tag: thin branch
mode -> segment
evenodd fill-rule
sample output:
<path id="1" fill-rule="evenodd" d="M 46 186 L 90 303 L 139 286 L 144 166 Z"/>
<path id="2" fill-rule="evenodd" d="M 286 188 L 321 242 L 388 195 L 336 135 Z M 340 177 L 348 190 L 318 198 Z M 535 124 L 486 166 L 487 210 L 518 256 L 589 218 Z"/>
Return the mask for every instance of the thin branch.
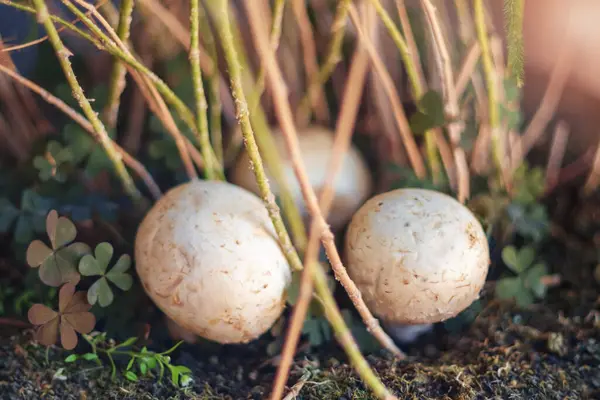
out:
<path id="1" fill-rule="evenodd" d="M 458 97 L 455 89 L 451 61 L 447 45 L 444 39 L 435 8 L 430 0 L 421 0 L 425 14 L 429 23 L 436 51 L 434 52 L 442 82 L 442 89 L 445 100 L 445 111 L 452 120 L 447 126 L 452 145 L 458 180 L 458 199 L 462 204 L 470 195 L 470 180 L 467 162 L 465 153 L 460 144 L 461 137 L 464 126 L 464 121 L 457 120 L 460 116 L 460 111 L 458 103 Z"/>
<path id="2" fill-rule="evenodd" d="M 105 119 L 108 126 L 114 128 L 116 125 L 121 96 L 125 87 L 125 83 L 126 69 L 121 60 L 115 57 L 110 79 L 107 104 L 105 110 Z M 117 35 L 122 42 L 127 43 L 129 39 L 133 8 L 134 8 L 134 0 L 122 0 L 120 10 L 118 27 L 117 28 Z"/>
<path id="3" fill-rule="evenodd" d="M 547 189 L 554 186 L 558 180 L 569 137 L 569 127 L 566 122 L 561 120 L 557 124 L 554 131 L 554 135 L 547 163 L 545 177 L 545 188 Z"/>
<path id="4" fill-rule="evenodd" d="M 475 22 L 478 39 L 482 54 L 482 60 L 484 73 L 487 85 L 489 127 L 491 131 L 492 147 L 493 156 L 499 174 L 503 175 L 504 169 L 504 156 L 503 141 L 501 135 L 501 128 L 497 95 L 497 76 L 495 71 L 486 27 L 483 0 L 474 0 L 474 8 Z"/>
<path id="5" fill-rule="evenodd" d="M 402 36 L 394 22 L 379 0 L 370 0 L 377 12 L 392 39 L 398 48 L 411 86 L 411 91 L 416 105 L 420 108 L 419 103 L 424 93 L 424 89 L 419 76 L 418 69 L 407 43 Z M 438 156 L 435 135 L 437 134 L 432 130 L 425 131 L 425 137 L 427 156 L 427 161 L 429 162 L 434 182 L 438 182 L 441 170 Z"/>
<path id="6" fill-rule="evenodd" d="M 217 30 L 221 39 L 229 71 L 233 95 L 236 100 L 237 116 L 245 140 L 245 144 L 260 191 L 261 197 L 264 202 L 277 234 L 282 249 L 292 269 L 299 270 L 303 269 L 301 261 L 290 239 L 280 214 L 279 208 L 276 203 L 265 172 L 249 116 L 248 105 L 242 85 L 242 72 L 232 33 L 227 0 L 221 0 L 214 2 Z"/>
<path id="7" fill-rule="evenodd" d="M 418 49 L 410 23 L 408 14 L 404 0 L 396 0 L 396 6 L 404 35 L 406 39 L 407 46 L 410 54 L 413 60 L 413 65 L 415 66 L 417 77 L 422 87 L 426 89 L 427 85 L 422 67 Z"/>
<path id="8" fill-rule="evenodd" d="M 328 216 L 334 195 L 333 184 L 340 169 L 343 157 L 347 153 L 356 120 L 357 114 L 369 67 L 369 58 L 363 44 L 359 42 L 352 59 L 339 115 L 333 146 L 332 157 L 329 162 L 324 186 L 319 198 L 319 206 L 325 219 Z M 289 327 L 272 391 L 270 399 L 277 399 L 281 397 L 301 331 L 312 296 L 313 290 L 313 273 L 314 263 L 318 262 L 319 239 L 317 219 L 313 219 L 310 228 L 309 240 L 306 251 L 304 264 L 305 268 L 302 273 L 298 297 L 289 323 Z"/>
<path id="9" fill-rule="evenodd" d="M 0 64 L 0 71 L 6 74 L 16 81 L 37 94 L 48 103 L 54 106 L 65 114 L 85 130 L 100 144 L 99 138 L 91 123 L 83 116 L 78 113 L 61 100 L 45 90 L 38 85 Z M 112 142 L 116 151 L 122 156 L 123 162 L 135 172 L 143 180 L 152 196 L 156 200 L 162 196 L 160 189 L 150 174 L 142 164 L 129 154 L 116 143 Z"/>
<path id="10" fill-rule="evenodd" d="M 309 106 L 311 100 L 319 88 L 327 82 L 337 65 L 342 60 L 341 52 L 342 46 L 347 20 L 348 8 L 352 1 L 350 0 L 340 0 L 337 7 L 335 16 L 331 26 L 331 38 L 328 52 L 318 74 L 314 76 L 314 79 L 309 82 L 307 93 L 301 101 L 296 114 L 297 120 L 302 122 L 310 119 Z"/>
<path id="11" fill-rule="evenodd" d="M 69 58 L 72 54 L 64 45 L 51 19 L 50 19 L 48 10 L 43 0 L 33 0 L 39 22 L 44 25 L 48 35 L 68 82 L 73 92 L 73 96 L 78 102 L 84 113 L 94 129 L 98 141 L 103 147 L 114 166 L 116 174 L 120 179 L 125 191 L 132 199 L 136 203 L 142 201 L 142 195 L 136 187 L 134 182 L 123 164 L 122 155 L 117 152 L 113 142 L 108 135 L 104 126 L 91 106 L 82 89 L 71 66 Z"/>
<path id="12" fill-rule="evenodd" d="M 211 147 L 208 125 L 207 104 L 202 79 L 202 75 L 200 65 L 199 17 L 199 0 L 190 0 L 190 25 L 191 37 L 189 57 L 191 66 L 192 77 L 194 88 L 194 92 L 196 103 L 196 112 L 198 139 L 201 146 L 201 150 L 205 164 L 205 172 L 207 180 L 213 180 L 220 176 L 224 175 L 217 161 L 216 155 L 213 159 L 214 152 Z"/>
<path id="13" fill-rule="evenodd" d="M 334 237 L 321 212 L 316 195 L 308 179 L 300 151 L 297 133 L 294 125 L 292 112 L 281 73 L 273 53 L 269 50 L 267 36 L 264 30 L 264 23 L 259 12 L 252 7 L 250 0 L 246 0 L 244 4 L 249 17 L 249 21 L 253 34 L 255 45 L 267 71 L 267 75 L 273 94 L 277 117 L 286 141 L 288 153 L 310 214 L 319 227 L 318 231 L 336 277 L 345 289 L 353 303 L 363 318 L 368 330 L 377 338 L 384 347 L 393 342 L 383 330 L 366 306 L 358 289 L 348 274 L 342 263 L 334 241 Z M 393 397 L 387 389 L 375 375 L 362 355 L 351 335 L 341 342 L 358 373 L 378 397 L 385 398 Z M 329 290 L 322 290 L 326 287 L 326 275 L 322 268 L 316 268 L 316 274 L 315 278 L 319 295 L 326 304 L 325 311 L 329 316 L 335 331 L 339 332 L 342 326 L 336 326 L 335 322 L 341 315 Z M 357 350 L 356 354 L 353 349 Z"/>
<path id="14" fill-rule="evenodd" d="M 504 10 L 505 24 L 507 35 L 508 59 L 508 63 L 507 67 L 510 74 L 517 83 L 518 87 L 522 87 L 524 78 L 524 60 L 523 29 L 524 10 L 525 6 L 525 0 L 504 0 Z"/>
<path id="15" fill-rule="evenodd" d="M 323 123 L 327 123 L 329 119 L 325 94 L 322 84 L 318 79 L 319 69 L 317 62 L 317 56 L 314 36 L 306 9 L 307 3 L 305 0 L 292 0 L 292 7 L 300 32 L 300 39 L 302 44 L 303 54 L 303 58 L 308 82 L 317 82 L 317 86 L 309 92 L 314 112 L 318 119 Z"/>
<path id="16" fill-rule="evenodd" d="M 481 50 L 479 45 L 476 41 L 470 48 L 463 62 L 456 79 L 456 90 L 457 98 L 461 98 L 468 84 L 471 79 L 481 55 Z"/>
<path id="17" fill-rule="evenodd" d="M 362 29 L 356 8 L 352 5 L 349 6 L 349 15 L 358 33 L 359 39 L 363 44 L 370 57 L 376 72 L 390 101 L 396 122 L 411 165 L 417 177 L 423 179 L 426 175 L 424 163 L 415 141 L 399 97 L 392 80 L 381 58 L 376 51 L 371 41 Z"/>
<path id="18" fill-rule="evenodd" d="M 583 188 L 583 192 L 586 196 L 590 195 L 593 191 L 597 189 L 600 184 L 600 142 L 599 140 L 597 147 L 589 176 L 588 177 Z"/>

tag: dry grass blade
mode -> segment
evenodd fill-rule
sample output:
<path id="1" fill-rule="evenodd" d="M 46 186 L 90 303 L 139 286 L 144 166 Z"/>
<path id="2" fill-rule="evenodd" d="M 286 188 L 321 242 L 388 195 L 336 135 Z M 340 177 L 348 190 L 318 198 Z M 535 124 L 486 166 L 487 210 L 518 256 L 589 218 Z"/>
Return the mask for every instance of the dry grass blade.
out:
<path id="1" fill-rule="evenodd" d="M 545 189 L 547 190 L 558 182 L 559 175 L 567 145 L 569 136 L 569 126 L 562 120 L 557 123 L 554 131 L 554 135 L 546 167 L 545 182 Z"/>
<path id="2" fill-rule="evenodd" d="M 481 50 L 479 44 L 475 42 L 470 48 L 463 62 L 456 79 L 456 84 L 455 91 L 456 89 L 457 98 L 461 98 L 469 82 L 472 78 L 474 72 L 476 68 L 478 62 L 481 55 Z"/>
<path id="3" fill-rule="evenodd" d="M 584 195 L 588 195 L 592 194 L 592 192 L 596 190 L 600 184 L 600 140 L 595 153 L 594 159 L 589 176 L 588 177 L 584 186 L 583 191 Z"/>
<path id="4" fill-rule="evenodd" d="M 467 162 L 465 153 L 460 144 L 461 136 L 464 129 L 464 121 L 460 121 L 460 111 L 458 103 L 458 97 L 455 87 L 450 56 L 441 28 L 435 8 L 430 0 L 421 0 L 421 2 L 431 29 L 436 52 L 434 52 L 442 82 L 442 89 L 445 102 L 445 111 L 452 121 L 447 125 L 452 146 L 456 167 L 458 182 L 458 200 L 463 204 L 470 194 L 470 180 Z"/>
<path id="5" fill-rule="evenodd" d="M 37 94 L 48 103 L 54 106 L 65 114 L 89 133 L 96 141 L 100 141 L 96 133 L 93 128 L 92 124 L 83 116 L 78 113 L 61 100 L 31 81 L 14 72 L 0 64 L 0 70 L 13 79 Z M 116 150 L 123 157 L 123 162 L 133 170 L 143 180 L 154 199 L 159 199 L 162 195 L 160 189 L 143 164 L 138 161 L 117 144 L 113 143 Z"/>

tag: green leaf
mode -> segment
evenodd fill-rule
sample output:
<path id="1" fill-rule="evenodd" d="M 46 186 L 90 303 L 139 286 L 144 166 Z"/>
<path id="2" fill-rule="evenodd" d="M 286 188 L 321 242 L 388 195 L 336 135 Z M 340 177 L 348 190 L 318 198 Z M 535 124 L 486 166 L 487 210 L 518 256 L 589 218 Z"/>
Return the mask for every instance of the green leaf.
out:
<path id="1" fill-rule="evenodd" d="M 64 361 L 67 363 L 71 363 L 76 361 L 78 359 L 78 355 L 76 354 L 72 354 L 67 357 L 66 357 Z"/>
<path id="2" fill-rule="evenodd" d="M 68 218 L 64 217 L 59 217 L 55 229 L 53 233 L 50 237 L 51 242 L 55 250 L 60 248 L 70 243 L 75 239 L 77 232 L 75 225 Z"/>
<path id="3" fill-rule="evenodd" d="M 54 253 L 46 259 L 42 264 L 39 271 L 40 280 L 49 286 L 57 287 L 65 283 L 70 282 L 75 285 L 80 281 L 80 276 L 73 264 L 56 253 Z"/>
<path id="4" fill-rule="evenodd" d="M 139 366 L 140 372 L 143 374 L 141 375 L 146 375 L 148 370 L 147 364 L 145 362 L 141 361 Z"/>
<path id="5" fill-rule="evenodd" d="M 8 199 L 4 198 L 0 198 L 0 233 L 6 233 L 14 221 L 19 215 L 19 211 Z"/>
<path id="6" fill-rule="evenodd" d="M 495 292 L 497 297 L 502 300 L 514 299 L 521 292 L 526 291 L 522 279 L 518 277 L 508 277 L 500 280 L 496 282 Z"/>
<path id="7" fill-rule="evenodd" d="M 523 308 L 533 304 L 534 300 L 535 300 L 531 292 L 527 290 L 522 290 L 515 295 L 516 305 Z"/>
<path id="8" fill-rule="evenodd" d="M 548 271 L 547 266 L 543 263 L 538 263 L 531 268 L 526 274 L 525 278 L 525 282 L 528 288 L 530 288 L 533 293 L 537 298 L 541 299 L 545 297 L 547 290 L 547 286 L 542 283 L 541 278 L 548 275 Z"/>
<path id="9" fill-rule="evenodd" d="M 411 130 L 416 134 L 423 134 L 427 131 L 435 127 L 435 123 L 431 117 L 419 111 L 418 111 L 410 116 L 409 123 Z"/>
<path id="10" fill-rule="evenodd" d="M 131 381 L 136 382 L 138 381 L 138 378 L 136 374 L 132 371 L 128 370 L 129 371 L 126 371 L 124 375 L 127 379 Z"/>
<path id="11" fill-rule="evenodd" d="M 89 361 L 93 361 L 98 359 L 98 355 L 94 353 L 87 353 L 82 356 L 85 360 Z"/>
<path id="12" fill-rule="evenodd" d="M 502 251 L 502 259 L 507 266 L 512 270 L 517 273 L 521 272 L 518 256 L 517 252 L 514 246 L 506 246 Z"/>
<path id="13" fill-rule="evenodd" d="M 26 259 L 29 266 L 33 268 L 38 267 L 49 257 L 53 254 L 52 250 L 44 243 L 39 240 L 35 240 L 31 242 L 27 249 L 26 255 Z"/>
<path id="14" fill-rule="evenodd" d="M 126 370 L 130 370 L 132 367 L 136 359 L 135 357 L 132 357 L 128 363 L 126 369 Z"/>
<path id="15" fill-rule="evenodd" d="M 132 287 L 133 283 L 133 279 L 130 274 L 124 273 L 114 273 L 112 270 L 104 276 L 108 279 L 119 288 L 124 291 L 128 290 Z"/>
<path id="16" fill-rule="evenodd" d="M 112 258 L 114 250 L 111 244 L 106 242 L 104 242 L 97 245 L 95 249 L 95 257 L 99 265 L 102 269 L 102 273 L 106 273 L 105 272 Z"/>
<path id="17" fill-rule="evenodd" d="M 89 304 L 93 305 L 97 302 L 101 307 L 105 307 L 109 306 L 112 302 L 114 298 L 113 292 L 108 283 L 105 277 L 101 277 L 89 288 L 87 296 Z"/>
<path id="18" fill-rule="evenodd" d="M 83 256 L 79 262 L 79 271 L 82 275 L 87 276 L 100 276 L 104 275 L 104 269 L 96 259 L 90 254 L 86 254 L 88 255 Z"/>
<path id="19" fill-rule="evenodd" d="M 57 256 L 61 257 L 72 265 L 76 269 L 82 257 L 86 255 L 91 254 L 91 248 L 87 244 L 80 242 L 76 242 L 64 247 L 56 252 Z"/>
<path id="20" fill-rule="evenodd" d="M 518 264 L 520 268 L 520 272 L 524 271 L 531 266 L 535 258 L 535 249 L 531 246 L 525 246 L 519 250 L 518 257 Z"/>

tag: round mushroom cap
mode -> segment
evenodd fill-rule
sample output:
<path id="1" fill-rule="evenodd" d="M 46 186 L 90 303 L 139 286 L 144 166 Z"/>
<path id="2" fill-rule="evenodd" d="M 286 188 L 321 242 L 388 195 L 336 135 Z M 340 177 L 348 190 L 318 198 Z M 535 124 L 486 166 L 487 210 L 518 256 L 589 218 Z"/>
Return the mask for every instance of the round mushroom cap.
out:
<path id="1" fill-rule="evenodd" d="M 368 197 L 372 190 L 372 179 L 367 164 L 360 153 L 354 146 L 350 146 L 344 158 L 334 183 L 334 191 L 335 195 L 330 214 L 327 220 L 333 230 L 339 229 L 345 225 L 353 214 Z M 335 133 L 322 127 L 313 126 L 298 132 L 299 147 L 311 186 L 319 194 L 326 182 L 328 165 L 331 159 Z M 280 130 L 274 130 L 273 135 L 277 149 L 285 163 L 283 167 L 284 176 L 295 203 L 304 218 L 308 218 L 309 214 L 306 208 L 299 183 L 296 178 L 292 164 L 288 156 L 285 139 Z M 257 194 L 260 193 L 254 174 L 250 166 L 250 161 L 247 152 L 243 152 L 236 164 L 232 173 L 231 181 Z M 271 173 L 267 172 L 273 194 L 278 195 L 280 191 Z"/>
<path id="2" fill-rule="evenodd" d="M 291 280 L 290 268 L 277 240 L 276 234 L 264 205 L 258 197 L 242 188 L 226 182 L 194 180 L 168 191 L 147 214 L 138 230 L 135 243 L 136 269 L 145 290 L 158 307 L 181 328 L 207 339 L 222 343 L 246 343 L 258 337 L 269 329 L 281 315 L 285 304 L 287 287 Z"/>
<path id="3" fill-rule="evenodd" d="M 485 282 L 490 262 L 488 241 L 480 223 L 470 210 L 453 198 L 437 191 L 410 188 L 395 190 L 375 196 L 367 201 L 352 218 L 345 240 L 345 247 L 347 271 L 358 287 L 368 307 L 385 322 L 391 324 L 422 324 L 439 322 L 455 316 L 477 299 Z"/>

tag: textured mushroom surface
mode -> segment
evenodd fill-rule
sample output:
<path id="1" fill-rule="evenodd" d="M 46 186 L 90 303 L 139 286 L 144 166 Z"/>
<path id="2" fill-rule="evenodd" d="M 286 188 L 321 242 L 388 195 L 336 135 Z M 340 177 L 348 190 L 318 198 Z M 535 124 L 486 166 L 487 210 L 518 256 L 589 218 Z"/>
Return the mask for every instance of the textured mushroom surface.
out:
<path id="1" fill-rule="evenodd" d="M 387 323 L 410 324 L 422 324 L 439 322 L 455 316 L 477 299 L 486 279 L 490 261 L 487 238 L 479 222 L 470 210 L 451 197 L 439 192 L 421 189 L 397 189 L 374 197 L 367 201 L 353 217 L 348 229 L 345 244 L 346 265 L 349 274 L 359 288 L 369 308 Z"/>
<path id="2" fill-rule="evenodd" d="M 333 230 L 338 229 L 345 225 L 353 214 L 368 197 L 372 189 L 372 179 L 368 167 L 361 154 L 355 147 L 351 146 L 345 156 L 334 183 L 334 191 L 335 195 L 330 214 L 327 220 Z M 326 182 L 328 165 L 332 156 L 332 152 L 334 141 L 334 133 L 322 127 L 313 126 L 298 132 L 299 146 L 302 157 L 310 183 L 317 194 L 321 191 Z M 308 212 L 285 145 L 285 139 L 280 131 L 274 129 L 273 136 L 279 153 L 285 161 L 283 168 L 284 176 L 296 204 L 303 216 L 308 218 Z M 238 160 L 232 174 L 232 182 L 259 195 L 259 189 L 245 151 Z M 272 190 L 276 195 L 280 192 L 271 174 L 267 171 Z"/>
<path id="3" fill-rule="evenodd" d="M 290 269 L 276 238 L 275 232 L 264 205 L 258 197 L 244 189 L 226 182 L 195 180 L 172 189 L 157 202 L 144 219 L 138 230 L 135 245 L 136 269 L 146 292 L 163 312 L 182 328 L 205 338 L 222 343 L 245 343 L 258 337 L 272 326 L 283 310 L 285 303 L 285 291 L 291 280 Z"/>

